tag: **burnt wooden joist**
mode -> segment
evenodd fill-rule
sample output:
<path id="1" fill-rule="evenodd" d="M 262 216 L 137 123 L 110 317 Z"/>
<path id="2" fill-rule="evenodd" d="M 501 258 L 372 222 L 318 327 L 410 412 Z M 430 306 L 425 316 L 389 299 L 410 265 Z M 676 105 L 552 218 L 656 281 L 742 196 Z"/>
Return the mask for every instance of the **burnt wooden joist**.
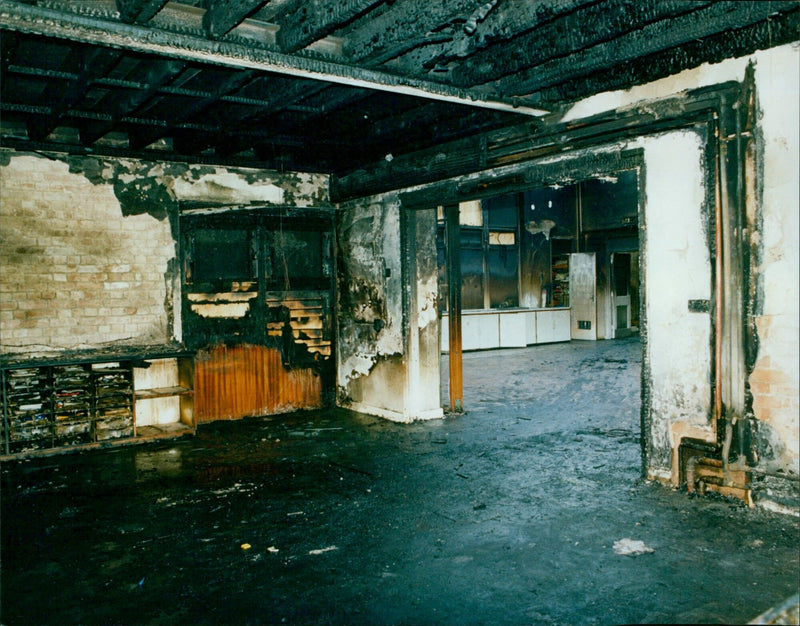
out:
<path id="1" fill-rule="evenodd" d="M 384 2 L 381 0 L 341 0 L 337 2 L 330 2 L 323 0 L 294 0 L 281 16 L 281 27 L 276 36 L 276 41 L 284 52 L 294 52 L 301 49 L 333 32 L 360 14 Z"/>
<path id="2" fill-rule="evenodd" d="M 452 173 L 470 174 L 497 167 L 531 160 L 595 145 L 601 142 L 610 143 L 634 136 L 703 123 L 721 107 L 721 94 L 727 94 L 727 105 L 733 104 L 738 96 L 738 84 L 732 83 L 707 89 L 701 89 L 628 110 L 607 112 L 579 122 L 555 123 L 527 123 L 444 144 L 434 148 L 395 158 L 390 162 L 379 160 L 369 166 L 331 180 L 331 200 L 340 201 L 425 183 L 431 183 L 452 178 Z"/>
<path id="3" fill-rule="evenodd" d="M 799 6 L 793 1 L 759 3 L 737 2 L 721 2 L 680 15 L 675 16 L 667 21 L 656 21 L 643 24 L 639 28 L 619 34 L 612 39 L 601 39 L 599 43 L 586 48 L 572 49 L 567 60 L 554 56 L 530 66 L 510 77 L 504 78 L 494 84 L 505 94 L 528 94 L 593 73 L 606 71 L 610 68 L 632 62 L 663 50 L 675 48 L 687 43 L 708 37 L 731 30 L 766 20 L 780 11 L 795 11 Z"/>
<path id="4" fill-rule="evenodd" d="M 226 34 L 239 24 L 248 16 L 265 4 L 265 0 L 215 0 L 214 2 L 210 2 L 203 16 L 203 25 L 209 36 L 216 39 Z"/>
<path id="5" fill-rule="evenodd" d="M 270 0 L 199 2 L 195 0 L 123 0 L 95 2 L 0 0 L 0 105 L 3 115 L 0 138 L 6 145 L 157 159 L 203 158 L 203 162 L 229 163 L 231 158 L 254 167 L 297 168 L 349 177 L 355 172 L 375 170 L 375 159 L 418 152 L 422 163 L 429 149 L 437 155 L 441 143 L 464 141 L 487 130 L 518 125 L 523 119 L 565 109 L 577 100 L 604 91 L 625 89 L 690 68 L 798 40 L 800 7 L 796 2 L 629 0 L 453 0 L 449 2 L 369 0 Z M 334 135 L 341 149 L 323 145 Z M 450 166 L 475 159 L 461 154 Z M 376 101 L 389 116 L 369 110 Z M 438 171 L 439 157 L 424 169 Z"/>
<path id="6" fill-rule="evenodd" d="M 642 84 L 677 73 L 688 67 L 696 67 L 704 63 L 718 63 L 735 56 L 742 56 L 774 46 L 796 41 L 800 32 L 800 4 L 795 3 L 791 10 L 774 15 L 767 21 L 761 21 L 739 28 L 735 28 L 700 39 L 694 39 L 677 46 L 639 57 L 624 64 L 611 67 L 604 71 L 586 74 L 569 81 L 538 90 L 534 98 L 542 107 L 554 102 L 572 101 L 602 91 L 628 88 L 632 84 Z"/>
<path id="7" fill-rule="evenodd" d="M 215 76 L 215 86 L 212 92 L 187 91 L 185 96 L 172 95 L 161 88 L 148 105 L 148 110 L 152 113 L 157 111 L 175 125 L 188 121 L 201 114 L 213 105 L 221 98 L 236 92 L 255 78 L 255 74 L 251 72 L 235 72 L 229 71 L 227 75 Z M 135 149 L 141 149 L 164 136 L 167 127 L 154 127 L 153 129 L 129 135 L 130 146 Z"/>
<path id="8" fill-rule="evenodd" d="M 129 23 L 145 23 L 153 17 L 166 5 L 168 0 L 116 0 L 116 6 L 122 21 Z"/>
<path id="9" fill-rule="evenodd" d="M 485 49 L 465 59 L 454 73 L 453 82 L 461 86 L 478 84 L 510 76 L 506 83 L 516 83 L 517 73 L 535 68 L 548 61 L 566 67 L 582 65 L 573 57 L 580 51 L 585 51 L 596 45 L 613 40 L 643 25 L 661 22 L 663 28 L 667 28 L 665 20 L 686 13 L 699 10 L 711 2 L 662 1 L 655 4 L 643 2 L 633 3 L 627 0 L 610 0 L 609 2 L 592 4 L 549 21 L 505 43 L 499 51 L 496 46 Z M 525 87 L 515 91 L 525 92 Z M 592 28 L 586 28 L 586 24 L 592 24 Z M 564 58 L 573 55 L 570 61 Z"/>
<path id="10" fill-rule="evenodd" d="M 396 3 L 379 15 L 369 21 L 348 37 L 343 49 L 346 55 L 355 60 L 368 60 L 383 53 L 387 49 L 393 49 L 397 55 L 407 50 L 405 42 L 414 42 L 414 36 L 434 32 L 454 19 L 465 19 L 470 14 L 477 4 L 474 0 L 454 0 L 448 3 L 432 3 L 427 0 L 406 0 L 406 2 Z"/>
<path id="11" fill-rule="evenodd" d="M 106 75 L 118 61 L 120 56 L 118 51 L 102 48 L 90 48 L 80 47 L 74 49 L 69 55 L 62 70 L 75 72 L 75 79 L 71 81 L 65 90 L 61 84 L 54 82 L 48 83 L 41 97 L 50 103 L 50 114 L 46 116 L 33 117 L 28 125 L 29 136 L 36 141 L 44 140 L 60 123 L 66 113 L 84 98 L 88 89 L 92 84 L 93 80 Z"/>
<path id="12" fill-rule="evenodd" d="M 103 95 L 98 103 L 107 117 L 107 121 L 89 121 L 81 126 L 81 142 L 85 145 L 93 144 L 102 137 L 115 129 L 123 118 L 129 117 L 156 94 L 159 87 L 168 82 L 182 71 L 185 63 L 175 60 L 163 59 L 156 62 L 142 64 L 140 70 L 143 74 L 147 88 L 142 90 L 113 90 Z M 136 71 L 137 67 L 132 67 L 130 71 Z"/>

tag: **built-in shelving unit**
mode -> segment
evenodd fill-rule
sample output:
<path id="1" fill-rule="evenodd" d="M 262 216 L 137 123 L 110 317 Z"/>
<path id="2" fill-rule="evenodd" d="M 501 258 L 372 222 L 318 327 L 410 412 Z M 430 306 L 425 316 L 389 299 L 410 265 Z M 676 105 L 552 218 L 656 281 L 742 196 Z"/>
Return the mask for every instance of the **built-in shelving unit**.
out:
<path id="1" fill-rule="evenodd" d="M 552 257 L 552 307 L 565 307 L 570 306 L 569 289 L 569 254 L 559 254 Z"/>
<path id="2" fill-rule="evenodd" d="M 133 370 L 134 378 L 134 394 L 136 413 L 136 435 L 142 437 L 168 436 L 186 427 L 195 428 L 193 385 L 193 360 L 189 357 L 150 359 L 136 364 Z"/>
<path id="3" fill-rule="evenodd" d="M 0 455 L 22 455 L 62 451 L 78 447 L 95 446 L 186 434 L 195 430 L 193 410 L 193 356 L 189 353 L 171 351 L 132 356 L 86 353 L 65 358 L 39 359 L 5 358 L 0 365 L 0 388 L 2 392 L 2 419 L 0 423 Z"/>

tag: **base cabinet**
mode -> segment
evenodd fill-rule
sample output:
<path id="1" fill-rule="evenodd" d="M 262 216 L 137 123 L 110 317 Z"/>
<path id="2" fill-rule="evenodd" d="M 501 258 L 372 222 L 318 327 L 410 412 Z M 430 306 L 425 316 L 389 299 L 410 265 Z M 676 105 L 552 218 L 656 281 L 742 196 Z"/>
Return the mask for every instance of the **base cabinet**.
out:
<path id="1" fill-rule="evenodd" d="M 570 308 L 544 308 L 538 309 L 474 310 L 462 312 L 462 350 L 466 351 L 513 347 L 523 347 L 536 344 L 570 341 Z M 443 314 L 440 328 L 441 348 L 442 353 L 449 353 L 449 337 L 448 316 Z"/>
<path id="2" fill-rule="evenodd" d="M 5 363 L 0 371 L 0 388 L 2 392 L 2 420 L 0 424 L 0 453 L 11 455 L 70 449 L 76 446 L 90 446 L 145 438 L 183 434 L 196 428 L 192 408 L 192 383 L 193 359 L 191 355 L 109 360 L 98 357 L 75 362 L 21 363 Z M 153 418 L 153 403 L 162 403 L 157 418 Z M 145 373 L 152 368 L 156 375 Z"/>

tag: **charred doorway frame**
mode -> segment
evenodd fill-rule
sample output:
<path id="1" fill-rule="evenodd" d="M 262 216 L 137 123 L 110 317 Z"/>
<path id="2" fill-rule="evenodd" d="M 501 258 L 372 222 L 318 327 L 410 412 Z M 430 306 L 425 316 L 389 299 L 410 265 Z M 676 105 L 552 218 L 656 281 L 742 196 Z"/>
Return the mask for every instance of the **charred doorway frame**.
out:
<path id="1" fill-rule="evenodd" d="M 646 226 L 643 154 L 637 150 L 608 153 L 608 148 L 638 138 L 681 130 L 694 130 L 703 138 L 706 179 L 704 213 L 711 270 L 711 297 L 708 302 L 688 303 L 710 313 L 711 410 L 707 418 L 713 432 L 712 450 L 703 449 L 702 454 L 716 456 L 726 469 L 733 458 L 739 466 L 756 464 L 755 439 L 756 424 L 747 378 L 754 366 L 758 346 L 754 320 L 760 305 L 758 286 L 752 278 L 752 257 L 757 252 L 747 244 L 747 233 L 758 224 L 748 222 L 748 215 L 758 216 L 758 210 L 747 211 L 747 185 L 757 185 L 758 178 L 749 182 L 745 173 L 756 170 L 758 141 L 755 119 L 754 67 L 749 66 L 743 82 L 726 82 L 575 121 L 535 127 L 528 125 L 509 129 L 504 136 L 493 135 L 494 142 L 482 141 L 476 159 L 482 171 L 427 185 L 400 195 L 403 210 L 445 206 L 564 180 L 579 180 L 597 174 L 635 168 L 640 170 L 639 255 L 641 285 L 640 316 L 643 353 L 641 388 L 641 473 L 647 479 L 652 447 L 650 424 L 652 375 L 647 354 L 646 277 L 643 231 Z M 450 358 L 461 356 L 460 346 L 451 346 Z M 454 170 L 463 155 L 452 155 Z M 564 156 L 562 161 L 552 161 L 554 156 Z"/>

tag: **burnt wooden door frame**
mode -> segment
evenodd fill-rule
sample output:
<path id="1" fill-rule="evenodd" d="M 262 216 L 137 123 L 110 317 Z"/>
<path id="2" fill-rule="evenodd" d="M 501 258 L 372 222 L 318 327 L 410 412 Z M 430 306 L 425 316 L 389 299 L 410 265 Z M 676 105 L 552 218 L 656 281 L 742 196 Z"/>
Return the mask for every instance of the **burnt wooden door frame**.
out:
<path id="1" fill-rule="evenodd" d="M 449 410 L 456 412 L 462 412 L 464 408 L 463 395 L 462 322 L 460 231 L 459 204 L 445 204 L 446 266 L 448 288 L 449 388 Z"/>
<path id="2" fill-rule="evenodd" d="M 754 367 L 758 348 L 755 320 L 761 306 L 758 283 L 754 276 L 758 251 L 745 241 L 747 230 L 759 226 L 747 220 L 747 167 L 753 169 L 759 144 L 756 121 L 754 66 L 748 68 L 743 82 L 728 82 L 689 90 L 622 110 L 607 111 L 581 121 L 546 124 L 520 137 L 518 130 L 509 130 L 507 141 L 501 135 L 490 145 L 491 133 L 474 142 L 475 172 L 461 179 L 443 177 L 407 194 L 416 203 L 447 206 L 486 195 L 475 190 L 491 188 L 491 193 L 519 191 L 535 186 L 579 180 L 588 172 L 596 173 L 639 168 L 641 181 L 645 167 L 642 148 L 592 152 L 639 138 L 688 129 L 696 130 L 705 140 L 707 244 L 712 262 L 712 299 L 706 304 L 712 316 L 712 395 L 709 422 L 720 436 L 732 425 L 737 440 L 731 444 L 750 459 L 755 459 L 755 426 L 747 377 Z M 639 223 L 640 332 L 643 344 L 641 421 L 642 475 L 646 477 L 652 445 L 650 424 L 652 372 L 647 358 L 648 324 L 646 313 L 646 269 L 644 265 L 645 192 L 640 184 Z M 575 159 L 551 160 L 554 155 L 576 154 Z M 454 152 L 451 158 L 463 163 L 466 155 Z"/>

